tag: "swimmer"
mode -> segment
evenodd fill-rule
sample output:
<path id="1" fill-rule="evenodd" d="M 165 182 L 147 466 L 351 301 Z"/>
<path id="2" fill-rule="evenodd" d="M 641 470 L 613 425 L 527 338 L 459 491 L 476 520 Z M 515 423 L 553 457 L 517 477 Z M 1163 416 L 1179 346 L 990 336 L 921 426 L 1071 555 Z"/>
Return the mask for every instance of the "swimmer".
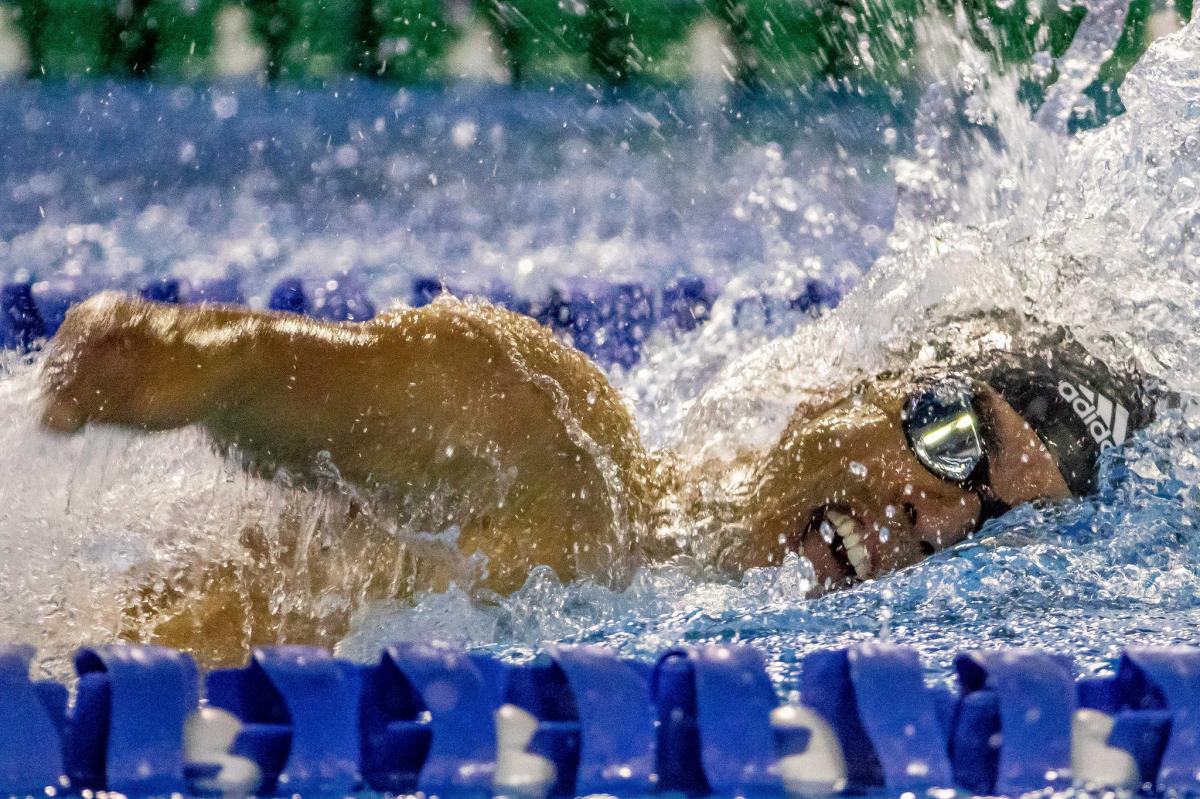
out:
<path id="1" fill-rule="evenodd" d="M 328 521 L 304 587 L 315 596 L 342 600 L 336 612 L 311 612 L 305 621 L 288 618 L 277 591 L 313 543 L 298 533 L 272 550 L 253 529 L 244 536 L 245 559 L 196 565 L 167 588 L 145 588 L 131 605 L 129 637 L 191 649 L 210 662 L 236 662 L 250 643 L 296 642 L 331 645 L 346 634 L 352 614 L 365 603 L 460 585 L 480 596 L 512 593 L 541 565 L 565 581 L 584 577 L 619 586 L 640 565 L 697 555 L 706 566 L 733 576 L 798 552 L 814 567 L 814 595 L 904 567 L 966 538 L 986 521 L 1021 503 L 1060 501 L 1092 491 L 1099 454 L 1149 421 L 1149 405 L 1139 383 L 1092 359 L 1062 334 L 1025 353 L 1001 352 L 864 379 L 846 393 L 799 407 L 779 440 L 765 452 L 738 453 L 730 464 L 694 464 L 644 448 L 627 405 L 595 364 L 532 320 L 494 306 L 445 298 L 421 309 L 402 308 L 361 323 L 339 323 L 235 307 L 166 305 L 107 292 L 73 308 L 47 350 L 41 422 L 48 429 L 68 434 L 97 423 L 151 432 L 199 424 L 218 447 L 264 478 L 284 473 L 293 484 L 328 489 L 331 474 L 355 496 L 340 519 Z M 397 531 L 454 532 L 435 545 Z M 702 532 L 693 548 L 670 531 Z M 731 490 L 721 478 L 735 472 L 747 475 Z M 396 577 L 402 562 L 412 566 L 403 580 Z"/>

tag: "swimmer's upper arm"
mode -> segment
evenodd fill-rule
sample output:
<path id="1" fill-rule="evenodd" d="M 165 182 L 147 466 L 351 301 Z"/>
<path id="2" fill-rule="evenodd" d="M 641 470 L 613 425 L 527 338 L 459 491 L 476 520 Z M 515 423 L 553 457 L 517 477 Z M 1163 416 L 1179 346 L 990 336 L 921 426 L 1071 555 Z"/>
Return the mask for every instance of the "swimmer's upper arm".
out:
<path id="1" fill-rule="evenodd" d="M 651 501 L 652 462 L 643 450 L 630 411 L 596 366 L 531 320 L 491 306 L 449 301 L 395 312 L 368 323 L 330 323 L 287 314 L 154 304 L 135 298 L 117 298 L 106 307 L 84 307 L 52 349 L 47 420 L 68 427 L 102 422 L 149 430 L 201 422 L 222 446 L 235 448 L 255 470 L 268 475 L 281 466 L 298 477 L 340 478 L 386 498 L 413 524 L 441 530 L 448 524 L 462 524 L 464 546 L 486 546 L 504 539 L 503 551 L 514 554 L 509 580 L 523 579 L 526 562 L 535 557 L 569 576 L 576 555 L 573 542 L 599 540 L 630 520 L 644 519 Z"/>

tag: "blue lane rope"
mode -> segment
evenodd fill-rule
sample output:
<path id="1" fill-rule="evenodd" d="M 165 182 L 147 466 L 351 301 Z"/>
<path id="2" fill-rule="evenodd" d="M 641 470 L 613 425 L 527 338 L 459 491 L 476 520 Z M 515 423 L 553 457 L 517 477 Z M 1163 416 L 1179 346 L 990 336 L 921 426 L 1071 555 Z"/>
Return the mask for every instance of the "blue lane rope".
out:
<path id="1" fill-rule="evenodd" d="M 643 343 L 659 326 L 682 332 L 693 331 L 708 321 L 715 298 L 713 288 L 697 276 L 683 276 L 670 281 L 657 292 L 637 282 L 589 283 L 536 298 L 522 297 L 505 286 L 495 286 L 483 295 L 496 304 L 537 319 L 601 364 L 631 367 L 639 361 Z M 35 292 L 31 283 L 12 283 L 0 286 L 0 349 L 27 351 L 57 330 L 70 306 L 86 298 L 90 292 L 58 288 Z M 376 316 L 376 307 L 363 288 L 352 281 L 332 281 L 333 288 L 311 293 L 303 280 L 293 276 L 279 281 L 268 295 L 267 309 L 308 315 L 334 321 L 366 321 Z M 734 314 L 771 321 L 775 315 L 789 312 L 814 314 L 839 304 L 841 293 L 830 285 L 812 279 L 787 298 L 756 296 L 739 299 Z M 235 277 L 192 284 L 174 277 L 151 279 L 138 289 L 139 296 L 159 302 L 244 304 L 245 298 Z M 443 293 L 464 294 L 437 277 L 419 276 L 412 280 L 407 303 L 419 309 Z"/>
<path id="2" fill-rule="evenodd" d="M 516 664 L 442 645 L 407 643 L 387 648 L 373 664 L 350 663 L 314 647 L 286 646 L 256 649 L 245 667 L 211 671 L 202 678 L 189 655 L 154 646 L 114 645 L 82 649 L 74 658 L 79 681 L 72 706 L 62 684 L 29 679 L 32 647 L 0 646 L 0 793 L 51 795 L 106 790 L 133 796 L 185 794 L 340 796 L 359 790 L 444 796 L 473 795 L 575 796 L 600 792 L 629 797 L 668 792 L 733 796 L 797 796 L 813 792 L 915 792 L 944 787 L 997 796 L 1082 784 L 1162 791 L 1196 791 L 1200 786 L 1200 656 L 1198 648 L 1129 649 L 1109 676 L 1074 680 L 1070 657 L 1031 650 L 971 651 L 956 658 L 957 689 L 928 686 L 916 651 L 882 642 L 810 653 L 801 663 L 800 703 L 781 704 L 757 649 L 739 645 L 689 646 L 668 650 L 653 664 L 626 659 L 603 647 L 557 645 L 528 663 Z"/>

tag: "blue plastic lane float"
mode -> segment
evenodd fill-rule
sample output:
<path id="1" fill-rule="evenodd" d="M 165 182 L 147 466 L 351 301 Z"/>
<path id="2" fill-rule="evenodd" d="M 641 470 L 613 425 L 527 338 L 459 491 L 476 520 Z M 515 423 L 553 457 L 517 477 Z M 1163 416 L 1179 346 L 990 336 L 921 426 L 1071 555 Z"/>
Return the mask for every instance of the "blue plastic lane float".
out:
<path id="1" fill-rule="evenodd" d="M 45 335 L 50 338 L 55 334 L 65 319 L 67 313 L 71 306 L 83 300 L 85 295 L 76 293 L 65 287 L 58 287 L 35 293 L 34 298 L 39 313 L 42 319 Z"/>
<path id="2" fill-rule="evenodd" d="M 1145 787 L 1166 792 L 1194 792 L 1200 780 L 1200 650 L 1192 647 L 1175 647 L 1160 649 L 1131 648 L 1121 657 L 1115 676 L 1084 680 L 1079 683 L 1080 704 L 1101 717 L 1092 721 L 1095 736 L 1104 736 L 1100 742 L 1118 751 L 1109 757 L 1109 771 L 1104 774 L 1105 782 L 1131 788 Z"/>
<path id="3" fill-rule="evenodd" d="M 427 794 L 462 793 L 491 793 L 496 756 L 496 738 L 494 714 L 499 704 L 499 688 L 487 681 L 475 658 L 453 648 L 409 643 L 387 648 L 376 666 L 363 670 L 363 771 L 368 784 L 376 790 L 409 794 L 415 788 Z M 503 669 L 491 673 L 494 678 L 503 679 Z"/>
<path id="4" fill-rule="evenodd" d="M 808 792 L 844 782 L 844 766 L 838 763 L 836 776 L 829 778 L 820 752 L 816 761 L 807 753 L 809 740 L 815 740 L 813 722 L 826 729 L 811 711 L 794 705 L 780 708 L 758 653 L 750 648 L 721 646 L 672 650 L 654 667 L 626 661 L 599 647 L 557 647 L 530 664 L 511 670 L 505 692 L 506 703 L 497 712 L 498 749 L 495 785 L 498 791 L 526 796 L 574 796 L 601 793 L 632 797 L 657 792 L 781 795 L 795 788 Z"/>
<path id="5" fill-rule="evenodd" d="M 416 689 L 400 669 L 389 651 L 385 651 L 378 665 L 364 669 L 362 681 L 361 718 L 362 774 L 368 786 L 377 791 L 395 794 L 408 794 L 415 791 L 421 770 L 429 753 L 432 735 L 429 713 Z"/>
<path id="6" fill-rule="evenodd" d="M 528 316 L 535 316 L 535 303 L 529 299 L 519 294 L 509 286 L 499 283 L 492 285 L 486 293 L 486 297 L 491 303 L 517 313 Z"/>
<path id="7" fill-rule="evenodd" d="M 375 666 L 352 665 L 314 648 L 290 647 L 256 650 L 248 666 L 208 674 L 208 704 L 197 704 L 197 672 L 189 656 L 156 647 L 121 645 L 82 650 L 75 656 L 79 691 L 69 713 L 63 686 L 29 679 L 30 648 L 0 648 L 0 791 L 15 793 L 110 790 L 137 797 L 167 794 L 342 796 L 363 786 L 396 793 L 420 790 L 429 795 L 520 795 L 523 799 L 605 792 L 624 797 L 668 792 L 789 797 L 837 793 L 920 791 L 947 784 L 976 793 L 1016 795 L 1066 785 L 1192 793 L 1200 787 L 1197 761 L 1200 649 L 1130 649 L 1111 676 L 1073 681 L 1068 658 L 1023 650 L 965 653 L 956 660 L 961 692 L 925 687 L 915 652 L 879 643 L 809 654 L 802 665 L 800 704 L 779 704 L 760 655 L 749 647 L 718 645 L 670 650 L 654 665 L 630 662 L 600 648 L 561 646 L 522 666 L 442 646 L 406 644 L 390 648 Z"/>
<path id="8" fill-rule="evenodd" d="M 240 282 L 236 274 L 200 281 L 192 284 L 187 294 L 187 301 L 194 304 L 205 303 L 239 305 L 245 304 L 245 297 L 241 289 Z"/>
<path id="9" fill-rule="evenodd" d="M 187 303 L 192 304 L 208 303 L 221 304 L 244 304 L 245 299 L 240 287 L 240 282 L 236 276 L 228 276 L 192 282 L 169 276 L 157 278 L 143 285 L 138 293 L 142 298 L 156 302 L 171 304 Z"/>
<path id="10" fill-rule="evenodd" d="M 704 324 L 711 314 L 713 299 L 704 280 L 698 277 L 684 276 L 670 281 L 663 289 L 660 316 L 681 331 L 690 331 Z"/>
<path id="11" fill-rule="evenodd" d="M 685 764 L 691 767 L 671 775 L 671 782 L 663 785 L 666 790 L 676 789 L 691 792 L 704 785 L 709 791 L 729 795 L 779 794 L 781 787 L 774 731 L 769 716 L 778 703 L 759 652 L 748 647 L 683 647 L 663 653 L 656 668 L 654 689 L 664 733 L 660 739 L 660 757 L 666 762 Z"/>
<path id="12" fill-rule="evenodd" d="M 714 792 L 725 795 L 823 794 L 841 790 L 846 784 L 845 765 L 838 745 L 827 723 L 810 708 L 800 705 L 780 706 L 759 653 L 750 647 L 712 646 L 671 649 L 660 658 L 652 680 L 659 721 L 658 753 L 660 789 L 694 795 Z"/>
<path id="13" fill-rule="evenodd" d="M 639 361 L 641 345 L 650 334 L 655 323 L 655 315 L 650 296 L 642 285 L 636 283 L 595 284 L 573 292 L 567 303 L 567 319 L 565 324 L 560 310 L 558 318 L 559 326 L 570 338 L 575 347 L 602 364 L 629 368 Z"/>
<path id="14" fill-rule="evenodd" d="M 810 279 L 806 281 L 803 289 L 789 299 L 789 306 L 792 310 L 810 314 L 817 314 L 825 310 L 835 308 L 840 304 L 841 294 L 834 286 L 820 281 Z"/>
<path id="15" fill-rule="evenodd" d="M 655 711 L 650 686 L 650 669 L 618 658 L 612 651 L 598 647 L 557 646 L 550 652 L 566 679 L 577 711 L 580 739 L 574 791 L 576 795 L 604 794 L 643 795 L 653 792 L 657 782 Z"/>
<path id="16" fill-rule="evenodd" d="M 801 700 L 827 720 L 837 737 L 848 767 L 847 776 L 849 786 L 857 790 L 887 789 L 896 792 L 952 787 L 954 781 L 946 744 L 945 711 L 939 712 L 938 694 L 925 686 L 922 666 L 914 650 L 874 642 L 843 650 L 813 652 L 804 659 L 801 680 Z M 948 695 L 941 704 L 944 709 L 950 704 Z"/>
<path id="17" fill-rule="evenodd" d="M 166 794 L 186 791 L 184 736 L 185 722 L 198 705 L 198 672 L 190 656 L 161 647 L 112 645 L 79 650 L 73 662 L 79 678 L 74 708 L 68 719 L 64 752 L 64 766 L 73 788 L 143 795 Z"/>
<path id="18" fill-rule="evenodd" d="M 733 304 L 734 324 L 738 327 L 769 327 L 783 321 L 795 324 L 805 315 L 813 317 L 840 304 L 841 294 L 833 286 L 810 279 L 796 294 L 755 292 L 739 298 Z"/>
<path id="19" fill-rule="evenodd" d="M 709 319 L 713 298 L 704 280 L 694 277 L 673 279 L 658 294 L 637 283 L 592 283 L 564 291 L 553 288 L 543 299 L 524 298 L 505 286 L 495 285 L 483 294 L 495 304 L 535 318 L 600 363 L 628 368 L 637 363 L 645 342 L 658 325 L 682 332 L 693 330 Z M 73 284 L 38 284 L 31 298 L 29 284 L 8 284 L 0 295 L 0 349 L 28 349 L 35 340 L 54 335 L 71 306 L 85 299 L 89 294 Z M 266 301 L 268 309 L 340 321 L 367 321 L 376 315 L 376 307 L 363 288 L 353 280 L 335 279 L 333 288 L 322 287 L 312 294 L 299 277 L 288 277 L 275 284 Z M 236 274 L 195 282 L 168 276 L 152 279 L 138 288 L 138 295 L 157 302 L 186 303 L 245 304 L 245 298 Z M 409 300 L 411 307 L 421 308 L 451 289 L 438 277 L 422 276 L 413 279 Z M 828 297 L 819 292 L 795 301 L 827 303 Z M 760 298 L 748 299 L 756 305 L 764 301 Z"/>
<path id="20" fill-rule="evenodd" d="M 46 325 L 35 301 L 30 283 L 13 283 L 0 287 L 0 349 L 18 350 L 25 353 L 34 346 L 35 342 L 47 336 Z"/>
<path id="21" fill-rule="evenodd" d="M 548 655 L 542 655 L 527 664 L 511 670 L 504 685 L 501 719 L 506 722 L 506 752 L 511 753 L 514 747 L 512 729 L 522 729 L 522 723 L 513 724 L 514 718 L 521 719 L 532 732 L 526 750 L 528 756 L 520 759 L 530 771 L 517 779 L 516 785 L 525 793 L 573 796 L 580 751 L 580 731 L 578 707 L 566 674 L 557 661 Z M 504 776 L 507 781 L 515 775 L 509 770 Z"/>
<path id="22" fill-rule="evenodd" d="M 1070 658 L 1023 649 L 999 652 L 967 652 L 954 659 L 963 695 L 951 743 L 957 783 L 979 793 L 1017 795 L 1047 787 L 1061 788 L 1072 784 L 1071 735 L 1076 699 Z"/>
<path id="23" fill-rule="evenodd" d="M 305 314 L 310 312 L 312 306 L 311 301 L 302 281 L 297 277 L 282 279 L 272 290 L 269 296 L 267 306 L 269 310 L 279 311 L 298 314 Z"/>
<path id="24" fill-rule="evenodd" d="M 441 278 L 434 276 L 419 276 L 413 279 L 409 301 L 410 306 L 414 308 L 420 308 L 430 304 L 439 296 L 449 290 Z"/>
<path id="25" fill-rule="evenodd" d="M 160 277 L 149 282 L 142 287 L 139 293 L 142 298 L 153 301 L 171 304 L 180 304 L 183 300 L 185 289 L 182 283 L 178 278 L 170 277 Z"/>
<path id="26" fill-rule="evenodd" d="M 13 795 L 39 794 L 49 787 L 61 787 L 66 779 L 62 751 L 62 735 L 65 724 L 68 695 L 65 687 L 52 681 L 32 682 L 29 676 L 29 667 L 35 653 L 33 646 L 0 646 L 0 794 Z"/>
<path id="27" fill-rule="evenodd" d="M 206 682 L 208 705 L 230 712 L 242 725 L 228 754 L 252 761 L 261 773 L 260 791 L 267 793 L 277 790 L 290 794 L 343 795 L 352 791 L 359 783 L 359 704 L 362 676 L 359 666 L 335 659 L 322 649 L 298 646 L 283 646 L 255 650 L 246 668 L 211 671 Z"/>

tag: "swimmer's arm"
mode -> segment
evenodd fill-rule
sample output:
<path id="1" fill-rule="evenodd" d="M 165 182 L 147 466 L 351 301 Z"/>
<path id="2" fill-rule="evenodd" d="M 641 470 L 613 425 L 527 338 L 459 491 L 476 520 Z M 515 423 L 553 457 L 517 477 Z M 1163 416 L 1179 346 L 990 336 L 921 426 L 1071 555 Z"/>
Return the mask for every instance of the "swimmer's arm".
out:
<path id="1" fill-rule="evenodd" d="M 449 492 L 460 505 L 481 509 L 498 503 L 509 513 L 545 505 L 543 524 L 558 526 L 573 514 L 609 517 L 607 495 L 614 474 L 627 481 L 628 501 L 641 501 L 639 479 L 649 467 L 630 414 L 596 366 L 528 319 L 499 309 L 446 302 L 420 309 L 404 309 L 365 324 L 336 323 L 238 308 L 164 305 L 107 293 L 73 308 L 51 345 L 46 364 L 44 425 L 69 432 L 95 422 L 156 431 L 198 422 L 258 464 L 305 473 L 319 460 L 335 466 L 343 479 L 384 490 L 395 500 Z"/>
<path id="2" fill-rule="evenodd" d="M 524 424 L 526 440 L 545 427 L 561 430 L 555 400 L 538 382 L 544 376 L 570 391 L 571 371 L 595 371 L 589 362 L 548 353 L 558 374 L 540 375 L 520 365 L 538 354 L 529 350 L 566 350 L 548 335 L 531 335 L 504 312 L 464 313 L 447 308 L 405 309 L 368 323 L 331 323 L 298 316 L 231 307 L 165 305 L 108 292 L 73 308 L 52 343 L 44 369 L 43 425 L 68 433 L 90 424 L 110 424 L 145 430 L 164 430 L 200 422 L 224 440 L 286 460 L 339 450 L 364 455 L 364 450 L 388 447 L 392 458 L 423 440 L 470 442 L 496 425 L 486 411 L 504 412 L 503 427 Z M 613 393 L 598 372 L 584 389 Z M 566 397 L 567 405 L 583 406 L 582 397 Z"/>

